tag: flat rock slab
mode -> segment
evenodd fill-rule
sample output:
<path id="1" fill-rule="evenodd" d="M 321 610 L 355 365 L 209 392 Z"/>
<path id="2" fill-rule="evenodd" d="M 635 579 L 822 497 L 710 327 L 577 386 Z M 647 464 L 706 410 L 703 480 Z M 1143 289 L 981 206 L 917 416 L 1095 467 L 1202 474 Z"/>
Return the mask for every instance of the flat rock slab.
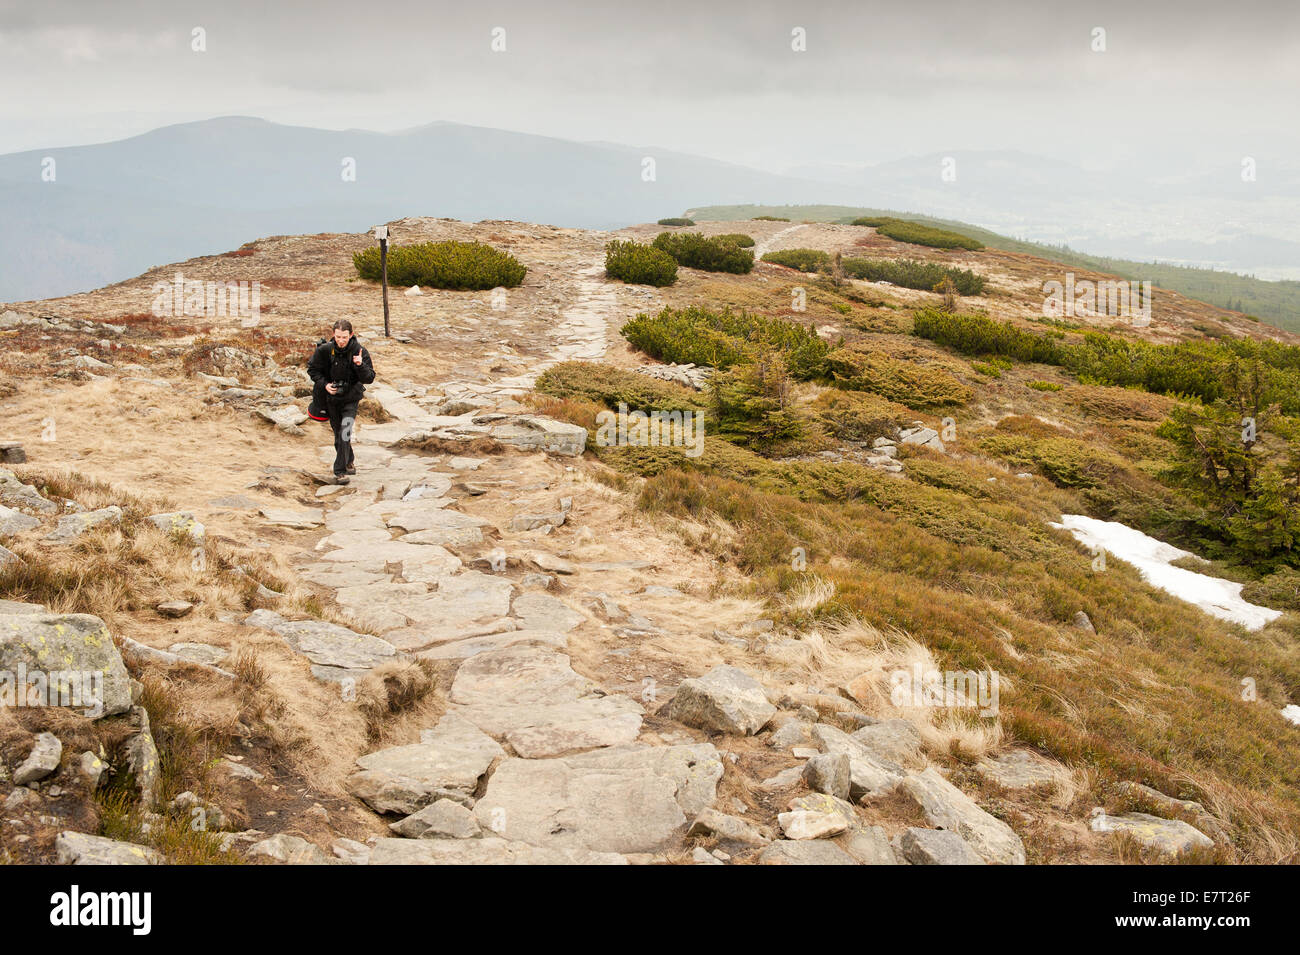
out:
<path id="1" fill-rule="evenodd" d="M 890 719 L 863 727 L 850 734 L 853 739 L 862 745 L 869 751 L 895 763 L 903 763 L 920 755 L 922 747 L 922 737 L 915 724 L 905 719 Z"/>
<path id="2" fill-rule="evenodd" d="M 517 630 L 517 622 L 510 618 L 500 618 L 479 623 L 467 624 L 460 626 L 413 626 L 385 631 L 383 637 L 400 651 L 416 651 L 442 644 L 482 636 Z"/>
<path id="3" fill-rule="evenodd" d="M 14 509 L 0 504 L 0 536 L 7 536 L 22 533 L 33 528 L 40 526 L 41 520 Z"/>
<path id="4" fill-rule="evenodd" d="M 527 450 L 542 450 L 562 455 L 573 456 L 581 455 L 585 448 L 587 436 L 586 429 L 576 425 L 538 416 L 521 415 L 509 419 L 491 428 L 491 437 L 500 443 Z"/>
<path id="5" fill-rule="evenodd" d="M 858 861 L 833 842 L 822 840 L 801 841 L 780 840 L 770 844 L 759 854 L 759 863 L 765 865 L 859 865 Z"/>
<path id="6" fill-rule="evenodd" d="M 308 529 L 321 526 L 324 522 L 323 511 L 319 509 L 297 510 L 282 508 L 261 508 L 259 512 L 270 524 L 299 529 Z"/>
<path id="7" fill-rule="evenodd" d="M 56 836 L 55 846 L 58 865 L 149 865 L 162 863 L 162 856 L 155 850 L 148 847 L 79 832 L 65 831 Z"/>
<path id="8" fill-rule="evenodd" d="M 480 779 L 496 761 L 505 755 L 500 745 L 459 714 L 447 713 L 433 730 L 423 731 L 420 743 L 388 748 L 359 758 L 357 764 L 361 771 L 350 776 L 347 781 L 348 789 L 378 812 L 394 812 L 411 815 L 440 798 L 443 790 L 469 794 L 474 792 Z"/>
<path id="9" fill-rule="evenodd" d="M 974 766 L 980 775 L 1004 789 L 1019 790 L 1051 785 L 1060 780 L 1064 772 L 1063 767 L 1028 750 L 1017 749 L 992 757 L 986 757 Z"/>
<path id="10" fill-rule="evenodd" d="M 60 517 L 53 531 L 46 535 L 45 540 L 58 541 L 69 540 L 78 536 L 95 526 L 104 523 L 119 524 L 123 515 L 123 509 L 115 505 L 96 510 L 64 515 Z"/>
<path id="11" fill-rule="evenodd" d="M 628 862 L 622 855 L 570 847 L 540 847 L 493 837 L 479 839 L 420 839 L 384 838 L 377 840 L 369 857 L 369 865 L 624 865 Z"/>
<path id="12" fill-rule="evenodd" d="M 0 615 L 15 614 L 35 614 L 48 613 L 48 608 L 43 604 L 29 602 L 0 599 Z"/>
<path id="13" fill-rule="evenodd" d="M 520 620 L 522 627 L 529 629 L 555 630 L 565 632 L 572 630 L 586 620 L 585 616 L 572 608 L 562 600 L 544 593 L 532 592 L 522 594 L 514 599 L 511 612 Z"/>
<path id="14" fill-rule="evenodd" d="M 202 643 L 176 643 L 167 648 L 170 652 L 183 659 L 192 662 L 210 665 L 216 665 L 230 654 L 229 649 Z"/>
<path id="15" fill-rule="evenodd" d="M 334 563 L 317 563 L 300 568 L 299 573 L 304 579 L 332 589 L 391 581 L 391 575 L 384 573 L 377 573 L 355 569 L 346 565 Z"/>
<path id="16" fill-rule="evenodd" d="M 489 523 L 485 520 L 446 508 L 441 498 L 395 502 L 401 506 L 385 518 L 388 527 L 401 529 L 409 533 L 433 530 L 441 531 L 445 534 L 457 533 L 475 543 L 471 529 L 479 529 L 477 540 L 482 540 L 481 528 Z M 415 543 L 442 543 L 434 538 L 438 535 L 426 535 Z"/>
<path id="17" fill-rule="evenodd" d="M 656 852 L 677 845 L 684 834 L 687 819 L 713 802 L 723 765 L 711 744 L 659 747 L 632 745 L 555 759 L 506 759 L 493 773 L 486 792 L 473 809 L 482 826 L 506 838 L 541 846 L 580 848 L 610 852 Z"/>
<path id="18" fill-rule="evenodd" d="M 0 614 L 0 672 L 17 673 L 21 665 L 28 674 L 40 671 L 47 677 L 50 700 L 66 701 L 91 719 L 125 712 L 131 708 L 130 679 L 121 655 L 102 619 L 91 614 Z"/>
<path id="19" fill-rule="evenodd" d="M 307 656 L 314 664 L 345 669 L 368 669 L 394 656 L 396 651 L 392 645 L 377 637 L 356 632 L 336 624 L 318 620 L 289 621 L 271 611 L 259 610 L 245 618 L 244 625 L 268 628 L 283 636 L 292 649 Z"/>
<path id="20" fill-rule="evenodd" d="M 558 631 L 546 630 L 503 630 L 498 632 L 445 642 L 419 653 L 420 657 L 430 659 L 464 659 L 483 653 L 522 643 L 543 643 L 561 650 L 567 647 L 567 635 Z"/>
<path id="21" fill-rule="evenodd" d="M 1141 812 L 1131 812 L 1116 816 L 1101 814 L 1095 815 L 1090 822 L 1090 829 L 1099 832 L 1112 832 L 1126 834 L 1134 839 L 1141 845 L 1167 856 L 1176 856 L 1194 848 L 1210 848 L 1214 845 L 1213 840 L 1185 821 L 1167 819 Z"/>
<path id="22" fill-rule="evenodd" d="M 902 788 L 920 807 L 927 821 L 933 826 L 951 831 L 961 836 L 987 863 L 1025 865 L 1025 850 L 1019 837 L 1004 823 L 983 810 L 966 795 L 941 776 L 934 768 L 930 767 L 921 773 L 912 773 L 903 781 Z"/>
<path id="23" fill-rule="evenodd" d="M 568 656 L 551 648 L 533 645 L 517 645 L 475 655 L 461 665 L 452 684 L 450 699 L 455 704 L 497 706 L 507 702 L 515 705 L 564 703 L 599 694 L 595 683 L 572 670 Z"/>
<path id="24" fill-rule="evenodd" d="M 556 756 L 583 750 L 627 744 L 635 741 L 641 730 L 643 709 L 638 703 L 624 696 L 592 696 L 571 701 L 551 704 L 499 705 L 481 704 L 454 709 L 485 732 L 508 742 L 520 757 L 532 759 Z"/>

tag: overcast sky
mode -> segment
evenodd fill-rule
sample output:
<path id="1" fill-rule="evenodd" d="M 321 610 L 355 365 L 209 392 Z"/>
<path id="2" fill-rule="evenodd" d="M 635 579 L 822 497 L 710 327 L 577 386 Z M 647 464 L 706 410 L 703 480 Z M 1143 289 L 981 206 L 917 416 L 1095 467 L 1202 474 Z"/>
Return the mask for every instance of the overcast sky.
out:
<path id="1" fill-rule="evenodd" d="M 802 163 L 869 163 L 936 152 L 1011 148 L 1102 169 L 1129 160 L 1157 161 L 1172 174 L 1249 155 L 1286 160 L 1300 147 L 1295 112 L 1300 76 L 1300 4 L 1287 0 L 1074 2 L 989 0 L 739 3 L 694 0 L 465 2 L 398 0 L 382 3 L 232 0 L 196 2 L 0 0 L 0 152 L 108 141 L 176 122 L 238 113 L 296 125 L 393 130 L 444 120 L 578 139 L 673 149 L 780 171 Z M 190 49 L 195 27 L 206 30 L 206 53 Z M 806 30 L 806 52 L 790 49 L 793 29 Z M 1105 28 L 1106 52 L 1091 50 L 1095 27 Z M 505 53 L 490 49 L 495 27 L 505 30 Z"/>

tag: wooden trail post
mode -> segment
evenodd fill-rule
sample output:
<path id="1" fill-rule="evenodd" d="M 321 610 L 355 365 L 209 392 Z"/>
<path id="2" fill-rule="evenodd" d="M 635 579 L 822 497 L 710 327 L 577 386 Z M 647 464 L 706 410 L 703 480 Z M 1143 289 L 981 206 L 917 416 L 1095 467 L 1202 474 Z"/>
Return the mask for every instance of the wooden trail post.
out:
<path id="1" fill-rule="evenodd" d="M 380 244 L 384 322 L 384 332 L 386 338 L 390 337 L 387 267 L 386 263 L 388 240 L 388 226 L 376 226 L 375 235 Z"/>

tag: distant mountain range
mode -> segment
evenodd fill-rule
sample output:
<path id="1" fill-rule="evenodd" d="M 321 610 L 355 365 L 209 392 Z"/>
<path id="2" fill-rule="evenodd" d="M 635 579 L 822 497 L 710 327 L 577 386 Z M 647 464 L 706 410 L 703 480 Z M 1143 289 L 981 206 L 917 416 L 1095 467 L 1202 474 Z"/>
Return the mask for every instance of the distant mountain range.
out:
<path id="1" fill-rule="evenodd" d="M 1241 184 L 1233 169 L 1163 184 L 1138 174 L 1099 174 L 1019 152 L 954 153 L 956 180 L 942 180 L 944 156 L 925 156 L 872 166 L 805 166 L 782 175 L 656 148 L 580 142 L 459 124 L 436 123 L 396 133 L 292 127 L 248 117 L 228 117 L 170 126 L 116 142 L 0 155 L 0 301 L 20 301 L 85 291 L 136 275 L 158 264 L 227 250 L 264 235 L 361 230 L 390 219 L 419 215 L 475 220 L 491 217 L 606 230 L 652 220 L 705 204 L 828 204 L 909 210 L 975 223 L 1008 235 L 1110 255 L 1253 272 L 1268 278 L 1300 278 L 1300 175 L 1269 168 L 1259 183 Z M 54 181 L 41 179 L 47 158 L 54 161 Z M 347 159 L 355 162 L 355 181 L 343 178 Z M 646 176 L 645 157 L 654 159 L 653 180 Z"/>

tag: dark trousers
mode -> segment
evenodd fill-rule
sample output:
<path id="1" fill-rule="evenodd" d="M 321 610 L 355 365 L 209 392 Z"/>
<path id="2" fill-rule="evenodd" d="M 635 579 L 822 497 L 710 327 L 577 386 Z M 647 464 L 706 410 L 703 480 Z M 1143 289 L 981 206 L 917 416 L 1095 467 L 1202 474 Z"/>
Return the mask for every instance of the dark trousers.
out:
<path id="1" fill-rule="evenodd" d="M 359 401 L 341 401 L 332 397 L 327 397 L 326 406 L 334 436 L 334 443 L 336 454 L 332 470 L 336 476 L 345 473 L 347 468 L 353 465 L 355 458 L 351 443 L 352 434 L 358 407 Z"/>

